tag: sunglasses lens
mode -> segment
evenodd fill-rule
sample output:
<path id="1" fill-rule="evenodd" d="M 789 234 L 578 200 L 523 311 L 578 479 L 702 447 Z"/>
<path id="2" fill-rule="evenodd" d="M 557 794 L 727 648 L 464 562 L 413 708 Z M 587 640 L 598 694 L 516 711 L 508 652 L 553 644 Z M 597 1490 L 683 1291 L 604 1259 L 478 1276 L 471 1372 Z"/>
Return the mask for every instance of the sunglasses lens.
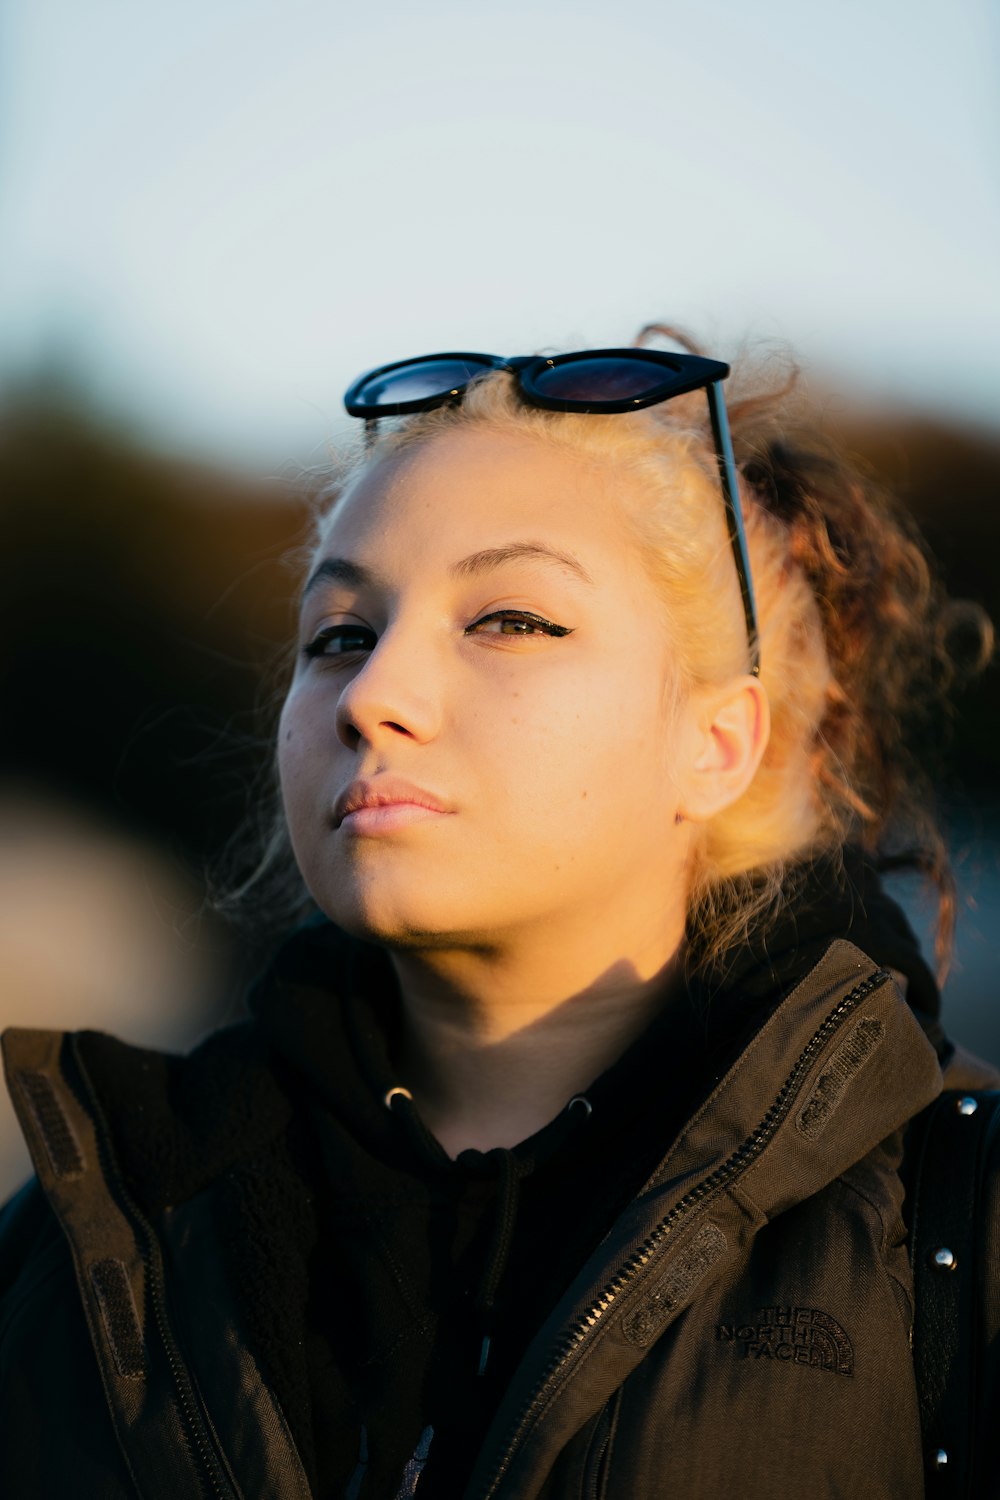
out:
<path id="1" fill-rule="evenodd" d="M 453 389 L 464 387 L 477 374 L 492 367 L 486 363 L 463 360 L 431 359 L 411 363 L 401 367 L 376 373 L 355 393 L 354 400 L 377 413 L 404 403 L 427 400 L 445 396 Z"/>
<path id="2" fill-rule="evenodd" d="M 534 376 L 533 384 L 540 395 L 554 399 L 586 401 L 605 401 L 640 399 L 663 385 L 670 377 L 670 370 L 662 365 L 622 356 L 603 356 L 569 361 L 546 368 Z"/>

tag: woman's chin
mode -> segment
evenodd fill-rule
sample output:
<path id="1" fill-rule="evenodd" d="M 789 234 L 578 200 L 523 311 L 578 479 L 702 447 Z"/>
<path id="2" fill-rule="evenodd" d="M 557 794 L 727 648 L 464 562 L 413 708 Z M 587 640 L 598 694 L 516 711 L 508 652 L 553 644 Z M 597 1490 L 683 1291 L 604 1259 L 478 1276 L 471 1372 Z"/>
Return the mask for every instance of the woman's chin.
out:
<path id="1" fill-rule="evenodd" d="M 463 924 L 448 920 L 448 914 L 441 904 L 432 900 L 387 901 L 383 892 L 378 900 L 344 899 L 343 892 L 328 900 L 321 893 L 313 896 L 319 906 L 336 926 L 359 939 L 391 948 L 444 947 L 467 939 Z"/>

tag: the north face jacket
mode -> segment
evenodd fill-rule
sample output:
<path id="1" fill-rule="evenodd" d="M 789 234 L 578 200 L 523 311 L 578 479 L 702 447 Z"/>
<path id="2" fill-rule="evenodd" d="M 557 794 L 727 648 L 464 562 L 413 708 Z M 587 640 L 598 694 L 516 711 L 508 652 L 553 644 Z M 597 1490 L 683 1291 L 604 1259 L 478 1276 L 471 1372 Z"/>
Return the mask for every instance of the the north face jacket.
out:
<path id="1" fill-rule="evenodd" d="M 943 1087 L 939 1055 L 887 969 L 850 943 L 838 939 L 780 1001 L 677 1134 L 532 1338 L 498 1406 L 464 1493 L 467 1500 L 752 1496 L 789 1492 L 813 1496 L 920 1497 L 924 1491 L 923 1458 L 910 1351 L 912 1293 L 899 1167 L 906 1125 Z M 259 1336 L 250 1336 L 219 1232 L 227 1183 L 241 1166 L 266 1160 L 275 1074 L 252 1024 L 243 1023 L 209 1039 L 212 1091 L 188 1087 L 204 1048 L 165 1069 L 162 1055 L 129 1048 L 136 1129 L 147 1079 L 150 1110 L 168 1098 L 176 1125 L 202 1152 L 201 1181 L 188 1175 L 183 1200 L 139 1205 L 127 1134 L 112 1119 L 89 1064 L 96 1034 L 13 1030 L 3 1036 L 5 1072 L 38 1174 L 0 1215 L 0 1494 L 32 1499 L 60 1495 L 118 1497 L 238 1496 L 306 1500 L 314 1493 Z M 368 1486 L 364 1453 L 342 1493 L 351 1500 L 420 1493 L 420 1451 L 388 1493 Z M 240 1161 L 215 1159 L 215 1112 L 241 1115 Z M 176 1140 L 158 1139 L 147 1150 L 159 1179 L 169 1181 Z M 950 1062 L 946 1082 L 964 1087 L 995 1081 L 995 1074 Z"/>

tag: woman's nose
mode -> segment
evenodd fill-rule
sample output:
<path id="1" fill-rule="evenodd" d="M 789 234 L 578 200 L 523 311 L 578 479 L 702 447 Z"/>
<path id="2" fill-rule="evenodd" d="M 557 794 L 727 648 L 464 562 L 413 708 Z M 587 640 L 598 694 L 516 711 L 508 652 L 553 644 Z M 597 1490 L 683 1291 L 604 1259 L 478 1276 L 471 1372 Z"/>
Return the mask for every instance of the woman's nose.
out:
<path id="1" fill-rule="evenodd" d="M 338 736 L 348 748 L 356 749 L 362 740 L 375 745 L 381 740 L 403 737 L 423 741 L 433 738 L 440 724 L 439 672 L 431 672 L 426 651 L 418 651 L 414 642 L 391 627 L 380 637 L 361 668 L 343 688 L 337 704 L 336 725 Z"/>

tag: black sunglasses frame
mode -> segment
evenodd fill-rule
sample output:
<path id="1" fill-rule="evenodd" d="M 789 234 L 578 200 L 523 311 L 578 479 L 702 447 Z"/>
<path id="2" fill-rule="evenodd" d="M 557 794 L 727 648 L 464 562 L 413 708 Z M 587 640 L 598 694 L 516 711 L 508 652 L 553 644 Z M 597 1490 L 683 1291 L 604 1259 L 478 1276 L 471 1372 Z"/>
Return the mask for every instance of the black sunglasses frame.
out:
<path id="1" fill-rule="evenodd" d="M 730 543 L 739 580 L 747 631 L 750 673 L 760 676 L 759 630 L 739 490 L 739 483 L 721 382 L 730 374 L 729 365 L 699 356 L 639 348 L 614 348 L 571 352 L 553 356 L 521 356 L 509 358 L 479 353 L 440 353 L 397 361 L 368 371 L 351 384 L 343 399 L 348 414 L 365 420 L 368 442 L 373 442 L 379 418 L 406 415 L 458 401 L 475 376 L 498 368 L 516 373 L 521 394 L 529 405 L 560 412 L 615 414 L 638 410 L 699 389 L 705 390 Z M 586 398 L 552 396 L 537 388 L 538 377 L 568 364 L 610 358 L 655 365 L 664 370 L 664 378 L 638 398 Z M 394 402 L 383 398 L 383 381 L 394 374 L 422 364 L 447 363 L 471 365 L 467 380 L 429 395 Z M 375 399 L 365 399 L 365 392 L 376 384 Z"/>

